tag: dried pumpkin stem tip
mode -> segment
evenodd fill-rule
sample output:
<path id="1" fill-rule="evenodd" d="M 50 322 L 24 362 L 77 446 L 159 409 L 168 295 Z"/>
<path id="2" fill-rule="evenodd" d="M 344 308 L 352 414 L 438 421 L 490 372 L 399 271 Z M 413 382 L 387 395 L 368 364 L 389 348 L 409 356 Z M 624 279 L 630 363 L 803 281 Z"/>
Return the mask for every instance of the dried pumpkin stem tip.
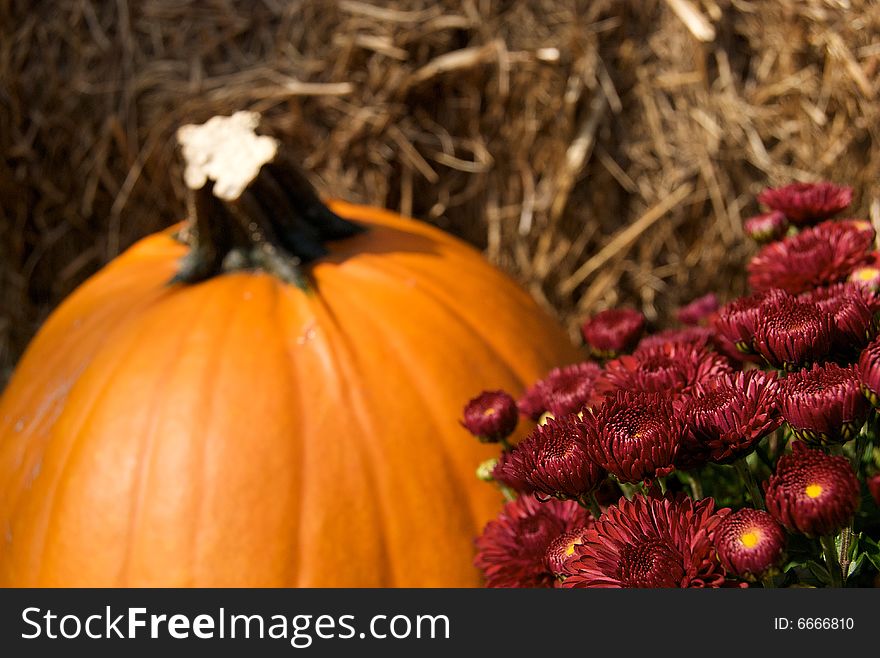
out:
<path id="1" fill-rule="evenodd" d="M 255 133 L 261 116 L 253 112 L 238 112 L 230 116 L 215 116 L 204 124 L 183 126 L 176 132 L 185 165 L 184 179 L 189 191 L 190 249 L 172 282 L 197 283 L 226 271 L 245 269 L 261 269 L 301 287 L 306 287 L 301 266 L 327 254 L 326 242 L 349 237 L 364 231 L 363 227 L 343 219 L 327 208 L 305 176 L 276 139 Z"/>

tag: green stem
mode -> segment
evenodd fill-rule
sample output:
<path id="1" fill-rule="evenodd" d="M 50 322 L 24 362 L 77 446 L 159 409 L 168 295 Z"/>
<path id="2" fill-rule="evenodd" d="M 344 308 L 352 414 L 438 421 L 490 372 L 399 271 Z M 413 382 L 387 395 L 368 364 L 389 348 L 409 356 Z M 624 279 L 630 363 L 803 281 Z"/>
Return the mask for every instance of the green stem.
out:
<path id="1" fill-rule="evenodd" d="M 763 496 L 753 475 L 749 467 L 745 456 L 734 463 L 735 467 L 740 478 L 748 490 L 753 503 L 756 509 L 765 510 L 765 506 Z"/>
<path id="2" fill-rule="evenodd" d="M 628 500 L 632 500 L 637 490 L 636 486 L 631 484 L 618 481 L 618 483 L 624 495 Z"/>
<path id="3" fill-rule="evenodd" d="M 843 586 L 841 567 L 837 555 L 837 549 L 835 545 L 834 536 L 823 536 L 820 541 L 822 545 L 827 569 L 831 579 L 831 586 L 838 588 Z"/>
<path id="4" fill-rule="evenodd" d="M 851 563 L 850 552 L 853 534 L 852 521 L 849 526 L 845 528 L 841 531 L 840 540 L 839 562 L 841 574 L 842 584 L 845 585 L 848 576 L 849 568 Z"/>
<path id="5" fill-rule="evenodd" d="M 504 451 L 511 451 L 513 447 L 506 437 L 502 437 L 499 441 Z"/>
<path id="6" fill-rule="evenodd" d="M 695 500 L 699 500 L 703 498 L 703 491 L 702 482 L 699 473 L 695 472 L 681 472 L 682 477 L 686 482 L 690 489 L 692 498 Z"/>
<path id="7" fill-rule="evenodd" d="M 868 444 L 867 435 L 868 424 L 866 423 L 861 429 L 856 438 L 854 452 L 851 465 L 857 477 L 859 477 L 862 463 L 864 459 L 864 455 Z"/>
<path id="8" fill-rule="evenodd" d="M 844 586 L 848 577 L 849 568 L 851 563 L 850 552 L 854 532 L 852 520 L 849 525 L 841 531 L 841 536 L 839 558 L 842 582 Z M 859 477 L 866 448 L 868 443 L 867 438 L 867 430 L 868 426 L 867 422 L 861 429 L 855 440 L 854 453 L 851 461 L 851 465 L 857 477 Z"/>
<path id="9" fill-rule="evenodd" d="M 772 576 L 767 574 L 762 577 L 761 581 L 765 589 L 773 589 L 776 587 L 774 582 Z"/>
<path id="10" fill-rule="evenodd" d="M 601 514 L 601 510 L 595 495 L 595 493 L 591 493 L 588 497 L 587 503 L 591 514 L 594 520 L 598 520 Z"/>

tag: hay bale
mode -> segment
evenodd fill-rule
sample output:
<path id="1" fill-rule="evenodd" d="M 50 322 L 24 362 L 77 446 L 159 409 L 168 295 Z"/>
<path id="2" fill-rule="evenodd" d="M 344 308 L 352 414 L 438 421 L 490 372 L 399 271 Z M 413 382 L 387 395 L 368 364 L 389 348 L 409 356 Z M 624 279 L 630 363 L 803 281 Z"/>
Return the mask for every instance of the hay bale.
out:
<path id="1" fill-rule="evenodd" d="M 244 108 L 265 113 L 271 131 L 294 147 L 324 193 L 402 210 L 454 232 L 477 244 L 573 326 L 581 315 L 608 305 L 633 304 L 659 323 L 667 320 L 676 306 L 713 288 L 733 294 L 743 284 L 740 269 L 749 249 L 740 232 L 741 218 L 756 211 L 752 196 L 764 185 L 824 177 L 856 185 L 858 214 L 879 209 L 877 72 L 880 49 L 870 38 L 880 27 L 880 6 L 860 0 L 514 0 L 507 2 L 407 0 L 380 3 L 361 1 L 208 0 L 197 4 L 170 0 L 0 3 L 0 368 L 8 371 L 45 314 L 79 282 L 139 237 L 183 217 L 182 189 L 172 136 L 177 125 Z"/>

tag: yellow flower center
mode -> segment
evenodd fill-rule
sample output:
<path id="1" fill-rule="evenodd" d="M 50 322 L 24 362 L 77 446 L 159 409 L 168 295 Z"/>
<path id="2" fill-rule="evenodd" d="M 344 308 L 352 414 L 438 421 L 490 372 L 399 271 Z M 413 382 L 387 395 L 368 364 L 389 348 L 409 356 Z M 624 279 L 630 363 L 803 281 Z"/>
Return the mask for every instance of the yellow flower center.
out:
<path id="1" fill-rule="evenodd" d="M 575 546 L 577 545 L 577 542 L 572 542 L 566 547 L 565 554 L 566 556 L 570 556 L 574 554 L 575 550 Z"/>
<path id="2" fill-rule="evenodd" d="M 855 271 L 852 276 L 853 280 L 858 281 L 870 282 L 876 278 L 880 277 L 880 270 L 870 267 L 864 267 L 866 268 L 861 268 Z"/>
<path id="3" fill-rule="evenodd" d="M 489 407 L 484 410 L 482 414 L 484 418 L 485 417 L 492 416 L 496 414 L 497 412 L 495 408 Z"/>
<path id="4" fill-rule="evenodd" d="M 758 543 L 760 538 L 759 532 L 755 530 L 751 530 L 742 534 L 740 538 L 741 543 L 747 548 L 751 548 L 755 547 Z"/>
<path id="5" fill-rule="evenodd" d="M 818 484 L 811 484 L 806 487 L 805 492 L 808 497 L 813 499 L 817 498 L 821 495 L 823 491 L 823 487 Z"/>

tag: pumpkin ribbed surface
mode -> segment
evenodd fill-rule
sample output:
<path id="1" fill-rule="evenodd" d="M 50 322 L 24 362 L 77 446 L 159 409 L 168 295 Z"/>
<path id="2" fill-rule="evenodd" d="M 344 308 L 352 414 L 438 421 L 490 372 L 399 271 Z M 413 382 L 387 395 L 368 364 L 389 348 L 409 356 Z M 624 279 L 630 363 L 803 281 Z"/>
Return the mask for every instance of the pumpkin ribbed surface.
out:
<path id="1" fill-rule="evenodd" d="M 0 586 L 468 586 L 480 583 L 472 563 L 473 538 L 501 506 L 497 490 L 475 479 L 474 467 L 498 449 L 478 444 L 457 424 L 463 403 L 483 387 L 517 391 L 555 365 L 577 359 L 577 353 L 554 322 L 517 286 L 466 245 L 426 225 L 384 211 L 336 202 L 331 209 L 370 228 L 366 233 L 330 244 L 331 254 L 308 268 L 311 286 L 305 291 L 260 272 L 228 273 L 191 286 L 167 285 L 186 250 L 168 231 L 142 240 L 89 280 L 55 311 L 28 349 L 0 402 Z"/>

